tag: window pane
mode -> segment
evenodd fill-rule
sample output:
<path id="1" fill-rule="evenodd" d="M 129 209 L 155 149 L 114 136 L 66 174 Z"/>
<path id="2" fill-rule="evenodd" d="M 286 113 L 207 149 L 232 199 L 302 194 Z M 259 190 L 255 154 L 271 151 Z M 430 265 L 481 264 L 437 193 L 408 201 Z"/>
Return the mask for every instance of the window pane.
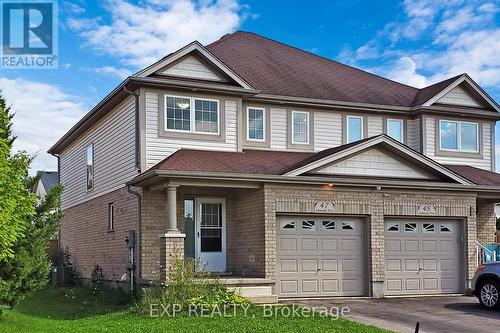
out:
<path id="1" fill-rule="evenodd" d="M 166 99 L 166 128 L 173 130 L 190 131 L 190 98 L 171 97 L 167 96 Z"/>
<path id="2" fill-rule="evenodd" d="M 248 109 L 248 138 L 254 140 L 264 140 L 264 130 L 263 132 L 264 124 L 264 111 L 260 109 Z"/>
<path id="3" fill-rule="evenodd" d="M 440 134 L 441 148 L 444 149 L 454 150 L 458 150 L 457 123 L 453 122 L 445 121 L 440 121 Z"/>
<path id="4" fill-rule="evenodd" d="M 398 120 L 388 120 L 387 131 L 389 136 L 393 138 L 398 141 L 402 142 L 402 121 Z"/>
<path id="5" fill-rule="evenodd" d="M 478 151 L 478 144 L 477 140 L 478 136 L 478 128 L 477 124 L 469 123 L 461 123 L 461 150 L 468 151 Z"/>
<path id="6" fill-rule="evenodd" d="M 362 139 L 362 119 L 360 118 L 348 117 L 348 125 L 347 123 L 348 129 L 348 137 L 347 139 L 348 143 L 360 140 Z"/>
<path id="7" fill-rule="evenodd" d="M 309 135 L 308 130 L 309 130 L 308 117 L 307 113 L 299 112 L 294 112 L 293 115 L 293 142 L 296 143 L 308 143 L 308 138 Z"/>
<path id="8" fill-rule="evenodd" d="M 195 131 L 197 132 L 218 133 L 219 129 L 218 124 L 219 120 L 218 111 L 218 102 L 196 99 L 195 102 Z"/>
<path id="9" fill-rule="evenodd" d="M 94 161 L 93 156 L 93 145 L 91 144 L 87 146 L 86 153 L 86 170 L 87 190 L 89 190 L 93 189 L 93 184 L 94 170 L 93 165 Z"/>

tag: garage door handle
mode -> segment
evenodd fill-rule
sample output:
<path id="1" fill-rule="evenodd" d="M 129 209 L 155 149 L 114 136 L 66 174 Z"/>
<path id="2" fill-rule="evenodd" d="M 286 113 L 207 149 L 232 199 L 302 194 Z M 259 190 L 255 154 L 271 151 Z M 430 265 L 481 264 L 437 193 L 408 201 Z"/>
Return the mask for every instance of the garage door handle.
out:
<path id="1" fill-rule="evenodd" d="M 318 267 L 317 272 L 320 272 L 322 270 L 319 268 Z"/>

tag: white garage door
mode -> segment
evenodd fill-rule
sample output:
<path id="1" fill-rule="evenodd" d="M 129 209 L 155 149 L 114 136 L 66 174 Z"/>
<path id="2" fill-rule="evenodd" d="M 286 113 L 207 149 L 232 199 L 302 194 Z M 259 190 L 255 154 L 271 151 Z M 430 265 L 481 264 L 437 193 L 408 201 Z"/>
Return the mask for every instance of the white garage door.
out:
<path id="1" fill-rule="evenodd" d="M 282 217 L 278 219 L 277 228 L 277 292 L 280 297 L 342 296 L 357 296 L 366 294 L 365 263 L 365 244 L 363 235 L 364 223 L 361 218 L 317 217 Z"/>
<path id="2" fill-rule="evenodd" d="M 422 220 L 387 220 L 385 224 L 386 295 L 436 294 L 449 293 L 457 293 L 462 291 L 462 250 L 460 223 L 456 221 Z"/>

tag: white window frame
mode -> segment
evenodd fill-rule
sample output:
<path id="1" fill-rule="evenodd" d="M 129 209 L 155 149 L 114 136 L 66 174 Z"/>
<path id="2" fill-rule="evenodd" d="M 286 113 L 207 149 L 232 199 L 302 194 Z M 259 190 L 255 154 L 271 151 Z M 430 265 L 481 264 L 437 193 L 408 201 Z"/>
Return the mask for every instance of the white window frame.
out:
<path id="1" fill-rule="evenodd" d="M 291 138 L 292 144 L 302 145 L 306 145 L 310 144 L 310 113 L 306 111 L 292 111 L 291 114 L 291 125 L 292 129 Z M 296 142 L 295 140 L 294 131 L 295 133 L 294 116 L 296 114 L 305 114 L 306 116 L 307 124 L 306 122 L 307 140 L 306 142 Z"/>
<path id="2" fill-rule="evenodd" d="M 359 116 L 347 115 L 346 118 L 346 143 L 352 143 L 349 140 L 349 120 L 352 119 L 359 119 L 361 122 L 361 127 L 360 140 L 364 139 L 364 120 L 363 116 Z M 353 142 L 355 142 L 356 141 L 351 141 Z"/>
<path id="3" fill-rule="evenodd" d="M 440 150 L 445 151 L 459 152 L 472 153 L 478 153 L 480 150 L 480 138 L 479 123 L 475 122 L 463 121 L 440 119 L 439 122 L 439 126 L 438 130 L 439 132 Z M 458 149 L 453 149 L 443 148 L 442 145 L 441 127 L 443 122 L 453 123 L 457 124 L 457 143 Z M 476 150 L 468 150 L 462 149 L 461 136 L 461 128 L 462 124 L 466 124 L 475 125 L 476 129 Z"/>
<path id="4" fill-rule="evenodd" d="M 260 142 L 265 142 L 266 140 L 266 109 L 262 107 L 259 107 L 247 106 L 246 111 L 247 111 L 246 115 L 247 121 L 246 132 L 247 137 L 247 141 Z M 262 111 L 263 115 L 263 138 L 261 139 L 256 139 L 250 138 L 249 133 L 250 133 L 250 129 L 249 124 L 250 126 L 249 111 L 250 109 Z"/>
<path id="5" fill-rule="evenodd" d="M 164 96 L 164 122 L 163 127 L 166 132 L 189 133 L 201 134 L 210 135 L 220 135 L 221 119 L 220 105 L 220 101 L 216 99 L 212 99 L 199 97 L 194 97 L 178 95 L 166 94 Z M 169 129 L 167 126 L 167 97 L 174 98 L 178 98 L 189 99 L 190 109 L 190 129 L 188 130 Z M 195 108 L 195 102 L 196 100 L 216 102 L 217 104 L 217 132 L 212 132 L 196 131 L 195 116 L 196 111 Z"/>
<path id="6" fill-rule="evenodd" d="M 404 122 L 402 119 L 388 118 L 386 122 L 386 134 L 395 140 L 403 143 L 404 141 Z M 389 124 L 391 121 L 394 122 L 398 122 L 401 124 L 400 131 L 401 140 L 398 140 L 389 135 Z"/>
<path id="7" fill-rule="evenodd" d="M 86 169 L 85 167 L 86 173 L 86 191 L 89 192 L 93 190 L 95 186 L 95 175 L 94 171 L 95 167 L 94 148 L 94 144 L 93 143 L 89 143 L 86 147 L 85 152 L 85 157 Z M 88 163 L 88 154 L 89 148 L 91 149 L 92 159 L 92 185 L 89 189 L 89 175 L 87 169 L 89 164 Z"/>

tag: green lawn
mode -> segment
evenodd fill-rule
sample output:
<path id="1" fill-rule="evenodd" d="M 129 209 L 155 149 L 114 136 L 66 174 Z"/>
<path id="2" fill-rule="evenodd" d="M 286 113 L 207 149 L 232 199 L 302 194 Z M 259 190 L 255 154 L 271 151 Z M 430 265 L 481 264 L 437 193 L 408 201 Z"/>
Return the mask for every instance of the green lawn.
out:
<path id="1" fill-rule="evenodd" d="M 141 316 L 129 309 L 130 305 L 117 305 L 116 299 L 111 299 L 101 295 L 92 295 L 88 289 L 72 288 L 59 288 L 42 290 L 32 295 L 21 303 L 13 310 L 6 310 L 0 324 L 0 332 L 22 333 L 27 332 L 47 333 L 58 332 L 185 332 L 322 332 L 387 332 L 377 328 L 362 325 L 343 319 L 333 320 L 327 317 L 320 316 L 287 318 L 283 316 L 271 317 L 262 317 L 263 309 L 257 306 L 252 306 L 245 317 L 241 310 L 238 315 L 224 318 L 219 317 L 211 318 L 180 316 L 173 318 L 152 318 L 145 316 Z"/>

